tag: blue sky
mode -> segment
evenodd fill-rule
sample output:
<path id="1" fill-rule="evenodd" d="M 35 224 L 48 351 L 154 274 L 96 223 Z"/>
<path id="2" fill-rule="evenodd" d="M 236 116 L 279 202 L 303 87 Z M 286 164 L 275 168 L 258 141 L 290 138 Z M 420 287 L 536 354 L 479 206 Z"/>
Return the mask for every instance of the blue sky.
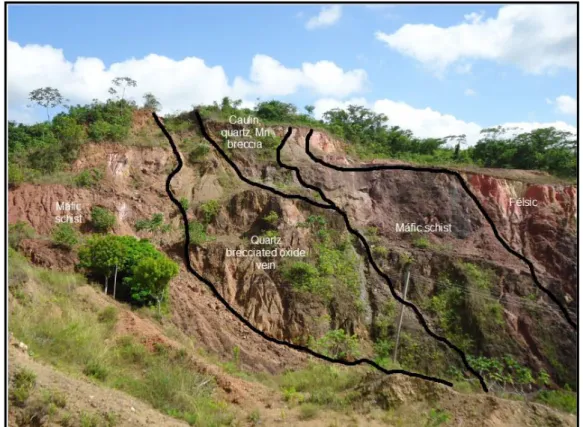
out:
<path id="1" fill-rule="evenodd" d="M 357 102 L 389 115 L 389 123 L 409 127 L 422 136 L 438 133 L 473 133 L 480 128 L 501 124 L 521 124 L 525 129 L 551 123 L 564 128 L 575 126 L 576 73 L 575 66 L 576 9 L 572 6 L 522 6 L 472 5 L 397 5 L 389 7 L 292 5 L 13 5 L 8 7 L 8 54 L 9 118 L 24 121 L 42 120 L 43 115 L 26 107 L 26 94 L 32 89 L 46 85 L 58 87 L 68 98 L 78 102 L 107 98 L 106 88 L 113 75 L 133 73 L 138 85 L 133 94 L 137 101 L 146 90 L 158 95 L 168 113 L 227 95 L 241 98 L 248 102 L 276 98 L 302 106 L 314 103 L 319 114 L 329 107 L 340 107 Z M 184 61 L 191 57 L 204 61 Z"/>

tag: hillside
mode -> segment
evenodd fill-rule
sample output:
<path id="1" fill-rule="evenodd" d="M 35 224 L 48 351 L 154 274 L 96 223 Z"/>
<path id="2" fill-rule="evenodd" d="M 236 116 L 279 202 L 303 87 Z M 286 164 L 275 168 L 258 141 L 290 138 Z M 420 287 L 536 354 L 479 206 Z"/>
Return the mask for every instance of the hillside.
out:
<path id="1" fill-rule="evenodd" d="M 491 393 L 485 396 L 456 353 L 429 337 L 410 310 L 405 310 L 397 363 L 392 361 L 400 307 L 337 213 L 297 200 L 286 199 L 242 182 L 224 157 L 206 142 L 193 115 L 164 119 L 185 164 L 171 182 L 172 193 L 185 206 L 191 228 L 190 262 L 195 270 L 214 283 L 226 302 L 265 334 L 340 359 L 369 358 L 387 369 L 400 368 L 453 381 L 454 389 L 399 375 L 387 376 L 363 366 L 349 368 L 324 364 L 301 352 L 266 341 L 239 322 L 183 264 L 184 227 L 178 211 L 166 194 L 166 179 L 177 163 L 167 141 L 147 110 L 133 113 L 129 136 L 121 142 L 85 142 L 67 170 L 58 177 L 26 180 L 12 184 L 7 201 L 15 251 L 10 258 L 10 328 L 17 346 L 10 346 L 12 374 L 23 368 L 37 373 L 34 391 L 11 410 L 13 425 L 56 424 L 73 425 L 180 425 L 181 420 L 196 425 L 420 425 L 413 412 L 426 417 L 426 425 L 575 425 L 574 416 L 563 412 L 573 408 L 577 384 L 576 351 L 577 337 L 554 302 L 536 286 L 527 265 L 503 248 L 486 219 L 452 176 L 412 171 L 341 172 L 315 164 L 305 153 L 305 139 L 310 127 L 295 126 L 281 156 L 287 163 L 298 167 L 307 182 L 318 187 L 346 213 L 350 223 L 366 237 L 376 263 L 391 279 L 401 296 L 404 272 L 411 269 L 408 299 L 418 307 L 431 328 L 463 350 L 488 382 Z M 458 166 L 459 171 L 509 246 L 533 262 L 538 279 L 577 320 L 576 243 L 577 187 L 536 171 Z M 95 232 L 91 219 L 97 206 L 116 216 L 110 235 L 144 237 L 181 267 L 170 283 L 163 311 L 103 292 L 103 280 L 79 269 L 79 249 Z M 203 117 L 207 130 L 246 177 L 284 192 L 322 200 L 275 162 L 275 149 L 288 129 L 286 125 L 238 125 Z M 403 160 L 358 161 L 346 142 L 318 129 L 310 138 L 313 153 L 333 165 L 352 166 L 408 163 Z M 58 208 L 65 203 L 77 206 L 79 242 L 71 248 L 58 247 L 54 241 L 55 216 L 74 215 Z M 229 142 L 250 138 L 225 137 L 225 131 L 267 129 L 260 149 L 229 148 Z M 289 257 L 229 257 L 229 251 L 255 249 L 255 238 L 274 239 L 261 247 L 291 251 Z M 398 231 L 402 224 L 448 224 L 451 230 L 422 233 Z M 61 409 L 42 393 L 51 387 L 66 395 L 66 405 Z M 536 206 L 521 206 L 516 200 L 537 200 Z M 23 341 L 31 355 L 16 348 Z M 79 184 L 79 175 L 95 177 Z M 66 410 L 75 422 L 65 424 Z M 82 423 L 97 413 L 94 424 Z M 33 421 L 29 411 L 42 411 Z M 117 421 L 107 421 L 111 412 Z"/>

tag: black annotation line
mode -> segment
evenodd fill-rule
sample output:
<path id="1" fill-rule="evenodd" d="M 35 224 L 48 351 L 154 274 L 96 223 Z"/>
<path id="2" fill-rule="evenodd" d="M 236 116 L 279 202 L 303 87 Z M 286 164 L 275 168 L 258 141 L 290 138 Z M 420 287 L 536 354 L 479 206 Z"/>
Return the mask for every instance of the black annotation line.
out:
<path id="1" fill-rule="evenodd" d="M 571 318 L 570 314 L 566 308 L 553 293 L 541 284 L 537 277 L 534 265 L 530 260 L 520 253 L 515 250 L 502 238 L 497 229 L 494 222 L 480 202 L 476 195 L 472 192 L 468 185 L 459 172 L 444 168 L 437 168 L 421 167 L 405 165 L 379 165 L 360 167 L 344 167 L 331 164 L 315 156 L 310 149 L 310 139 L 313 133 L 312 128 L 306 137 L 305 151 L 312 161 L 331 169 L 342 172 L 366 172 L 386 170 L 402 170 L 418 172 L 441 173 L 455 176 L 463 189 L 470 197 L 489 224 L 494 234 L 497 239 L 507 251 L 528 265 L 531 275 L 536 286 L 542 291 L 556 304 L 563 314 L 564 318 L 575 331 L 577 331 L 577 325 Z M 328 200 L 323 198 L 327 202 Z"/>
<path id="2" fill-rule="evenodd" d="M 310 190 L 316 191 L 327 204 L 316 203 L 311 199 L 300 196 L 295 196 L 278 192 L 274 189 L 266 185 L 256 183 L 245 178 L 245 182 L 255 186 L 277 194 L 284 194 L 282 197 L 290 199 L 295 198 L 299 198 L 313 205 L 334 211 L 342 216 L 349 232 L 357 237 L 362 243 L 366 249 L 369 261 L 374 267 L 376 272 L 387 281 L 392 294 L 398 301 L 412 308 L 415 312 L 425 330 L 430 336 L 446 345 L 460 355 L 465 366 L 472 374 L 478 378 L 484 391 L 488 391 L 486 384 L 483 378 L 468 362 L 464 352 L 446 339 L 432 332 L 429 328 L 421 313 L 415 305 L 400 298 L 394 290 L 392 282 L 388 276 L 377 266 L 372 257 L 372 253 L 366 239 L 356 230 L 350 224 L 347 214 L 343 211 L 329 199 L 326 196 L 320 188 L 310 185 L 304 181 L 300 173 L 299 169 L 285 164 L 281 160 L 281 152 L 292 132 L 292 128 L 290 126 L 282 141 L 277 148 L 276 152 L 278 165 L 283 168 L 294 171 L 301 185 Z M 203 136 L 237 172 L 239 176 L 242 176 L 237 166 L 224 151 L 210 136 L 207 132 L 202 119 L 198 110 L 195 113 Z"/>
<path id="3" fill-rule="evenodd" d="M 156 114 L 152 113 L 155 121 L 169 142 L 177 162 L 177 167 L 171 171 L 166 180 L 166 193 L 181 215 L 185 232 L 185 237 L 183 249 L 184 262 L 188 271 L 210 288 L 214 296 L 222 303 L 225 308 L 247 327 L 267 341 L 293 349 L 310 355 L 318 359 L 333 363 L 347 366 L 368 365 L 388 375 L 400 374 L 425 380 L 453 387 L 452 383 L 443 379 L 422 374 L 399 369 L 386 369 L 375 362 L 366 358 L 350 361 L 343 359 L 332 358 L 317 352 L 307 347 L 274 338 L 256 327 L 229 304 L 223 297 L 212 282 L 200 274 L 193 268 L 190 258 L 190 237 L 188 217 L 185 209 L 174 195 L 171 189 L 171 180 L 179 173 L 183 166 L 183 162 L 176 145 L 171 136 Z M 231 161 L 218 144 L 213 141 L 207 134 L 198 111 L 195 112 L 203 134 L 208 141 L 231 166 L 242 180 L 248 184 L 271 192 L 287 199 L 298 199 L 329 210 L 331 206 L 322 204 L 300 195 L 290 195 L 271 188 L 262 184 L 253 182 L 242 175 L 235 163 Z M 288 138 L 291 132 L 287 133 Z"/>
<path id="4" fill-rule="evenodd" d="M 310 184 L 305 181 L 302 176 L 299 168 L 285 164 L 281 159 L 281 153 L 293 129 L 290 127 L 281 143 L 277 148 L 276 153 L 277 163 L 284 168 L 293 171 L 301 185 L 318 193 L 322 199 L 330 205 L 334 211 L 341 215 L 349 232 L 360 240 L 365 249 L 369 262 L 378 275 L 382 277 L 388 285 L 392 296 L 400 303 L 412 309 L 426 333 L 436 340 L 444 344 L 457 353 L 462 360 L 465 366 L 472 374 L 478 378 L 484 391 L 487 393 L 488 389 L 482 376 L 470 365 L 464 352 L 444 337 L 438 335 L 432 331 L 420 311 L 415 304 L 400 297 L 396 292 L 392 281 L 388 275 L 380 269 L 374 260 L 370 246 L 364 236 L 356 229 L 351 224 L 345 211 L 341 210 L 332 200 L 327 197 L 321 188 Z M 313 133 L 313 129 L 311 129 L 305 138 L 307 142 Z"/>

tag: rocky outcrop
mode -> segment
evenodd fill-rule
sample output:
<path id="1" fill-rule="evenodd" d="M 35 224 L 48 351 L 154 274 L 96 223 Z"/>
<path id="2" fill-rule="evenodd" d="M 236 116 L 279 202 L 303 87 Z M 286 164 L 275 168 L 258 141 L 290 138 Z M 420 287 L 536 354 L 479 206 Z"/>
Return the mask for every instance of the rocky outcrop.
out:
<path id="1" fill-rule="evenodd" d="M 577 369 L 570 367 L 575 353 L 576 338 L 564 323 L 551 302 L 537 291 L 526 265 L 503 249 L 483 215 L 453 176 L 411 171 L 339 172 L 316 165 L 305 155 L 304 146 L 308 129 L 293 130 L 283 155 L 287 162 L 299 166 L 306 181 L 318 186 L 347 213 L 352 224 L 389 251 L 389 255 L 376 254 L 375 259 L 398 286 L 402 268 L 398 254 L 411 253 L 416 261 L 410 297 L 420 305 L 432 296 L 436 280 L 443 271 L 452 270 L 461 259 L 495 271 L 497 279 L 491 295 L 504 303 L 504 329 L 516 351 L 522 351 L 526 362 L 553 372 L 553 364 L 569 365 L 561 379 L 574 378 Z M 298 296 L 282 281 L 280 271 L 257 268 L 256 263 L 266 259 L 226 257 L 226 249 L 248 248 L 250 237 L 266 231 L 265 217 L 273 210 L 280 217 L 276 229 L 284 248 L 308 248 L 312 237 L 306 229 L 297 226 L 310 215 L 326 215 L 330 225 L 340 232 L 346 230 L 340 217 L 303 202 L 284 199 L 243 184 L 220 157 L 211 151 L 205 160 L 193 165 L 186 162 L 181 172 L 172 179 L 171 188 L 177 198 L 187 198 L 191 204 L 188 214 L 192 221 L 200 219 L 199 204 L 212 199 L 221 199 L 221 209 L 205 230 L 216 240 L 191 248 L 191 262 L 198 271 L 216 284 L 220 294 L 255 326 L 273 337 L 292 341 L 319 334 L 322 321 L 330 323 L 326 307 L 317 300 Z M 176 164 L 171 151 L 165 148 L 142 148 L 103 144 L 86 145 L 73 168 L 75 172 L 96 167 L 105 171 L 105 177 L 98 187 L 89 189 L 60 185 L 22 185 L 9 191 L 9 222 L 26 221 L 41 235 L 47 235 L 55 224 L 57 202 L 79 203 L 84 220 L 88 220 L 92 206 L 104 206 L 116 214 L 118 224 L 113 232 L 152 238 L 147 232 L 135 232 L 135 220 L 149 218 L 155 213 L 161 213 L 174 230 L 155 241 L 179 261 L 183 239 L 181 219 L 165 193 L 165 179 Z M 577 191 L 575 186 L 534 184 L 465 171 L 463 176 L 494 222 L 499 233 L 513 248 L 534 261 L 542 283 L 550 289 L 574 312 L 577 307 L 576 231 Z M 241 348 L 243 357 L 251 364 L 255 353 L 252 344 L 269 353 L 265 362 L 255 362 L 273 371 L 282 365 L 277 361 L 284 350 L 257 340 L 231 316 L 194 277 L 183 271 L 171 288 L 174 321 L 181 329 L 203 341 L 208 347 L 229 355 L 235 345 Z M 359 298 L 364 309 L 353 321 L 353 328 L 366 341 L 382 306 L 389 298 L 388 286 L 371 268 L 358 244 L 353 247 L 359 260 Z M 303 191 L 292 174 L 270 163 L 239 153 L 231 153 L 246 176 L 257 181 L 289 184 L 288 192 Z M 332 164 L 355 165 L 341 143 L 323 132 L 315 131 L 311 140 L 312 150 Z M 400 224 L 450 225 L 451 229 L 425 234 L 429 247 L 420 247 L 411 234 L 399 231 Z M 48 245 L 27 245 L 32 260 L 65 268 L 68 260 L 57 257 L 51 261 Z M 543 312 L 530 313 L 523 300 L 528 297 L 544 308 Z M 510 199 L 537 200 L 537 207 L 510 204 Z M 422 334 L 416 318 L 412 316 L 409 323 Z M 209 130 L 215 133 L 226 125 L 211 124 Z M 273 129 L 281 137 L 287 130 L 284 126 Z M 557 355 L 548 355 L 549 346 L 555 350 Z"/>

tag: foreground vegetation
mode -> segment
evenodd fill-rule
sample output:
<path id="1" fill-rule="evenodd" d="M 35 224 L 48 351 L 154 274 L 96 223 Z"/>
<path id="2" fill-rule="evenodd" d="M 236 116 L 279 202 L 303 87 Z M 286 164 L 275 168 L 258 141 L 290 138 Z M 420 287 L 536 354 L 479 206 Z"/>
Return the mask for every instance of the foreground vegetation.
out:
<path id="1" fill-rule="evenodd" d="M 114 329 L 119 311 L 114 305 L 98 309 L 84 301 L 82 297 L 76 296 L 75 289 L 86 284 L 85 279 L 81 275 L 56 272 L 31 266 L 27 260 L 11 249 L 9 255 L 10 277 L 10 294 L 20 302 L 10 314 L 9 329 L 20 340 L 26 342 L 33 356 L 72 374 L 86 377 L 100 384 L 120 390 L 149 403 L 155 408 L 166 414 L 185 420 L 192 425 L 207 426 L 229 425 L 233 417 L 226 405 L 213 397 L 214 379 L 195 370 L 185 350 L 175 349 L 158 343 L 153 349 L 147 348 L 134 337 L 129 335 L 115 336 Z M 23 285 L 29 281 L 36 282 L 37 293 L 33 295 L 27 293 Z M 23 399 L 22 391 L 19 399 Z"/>

